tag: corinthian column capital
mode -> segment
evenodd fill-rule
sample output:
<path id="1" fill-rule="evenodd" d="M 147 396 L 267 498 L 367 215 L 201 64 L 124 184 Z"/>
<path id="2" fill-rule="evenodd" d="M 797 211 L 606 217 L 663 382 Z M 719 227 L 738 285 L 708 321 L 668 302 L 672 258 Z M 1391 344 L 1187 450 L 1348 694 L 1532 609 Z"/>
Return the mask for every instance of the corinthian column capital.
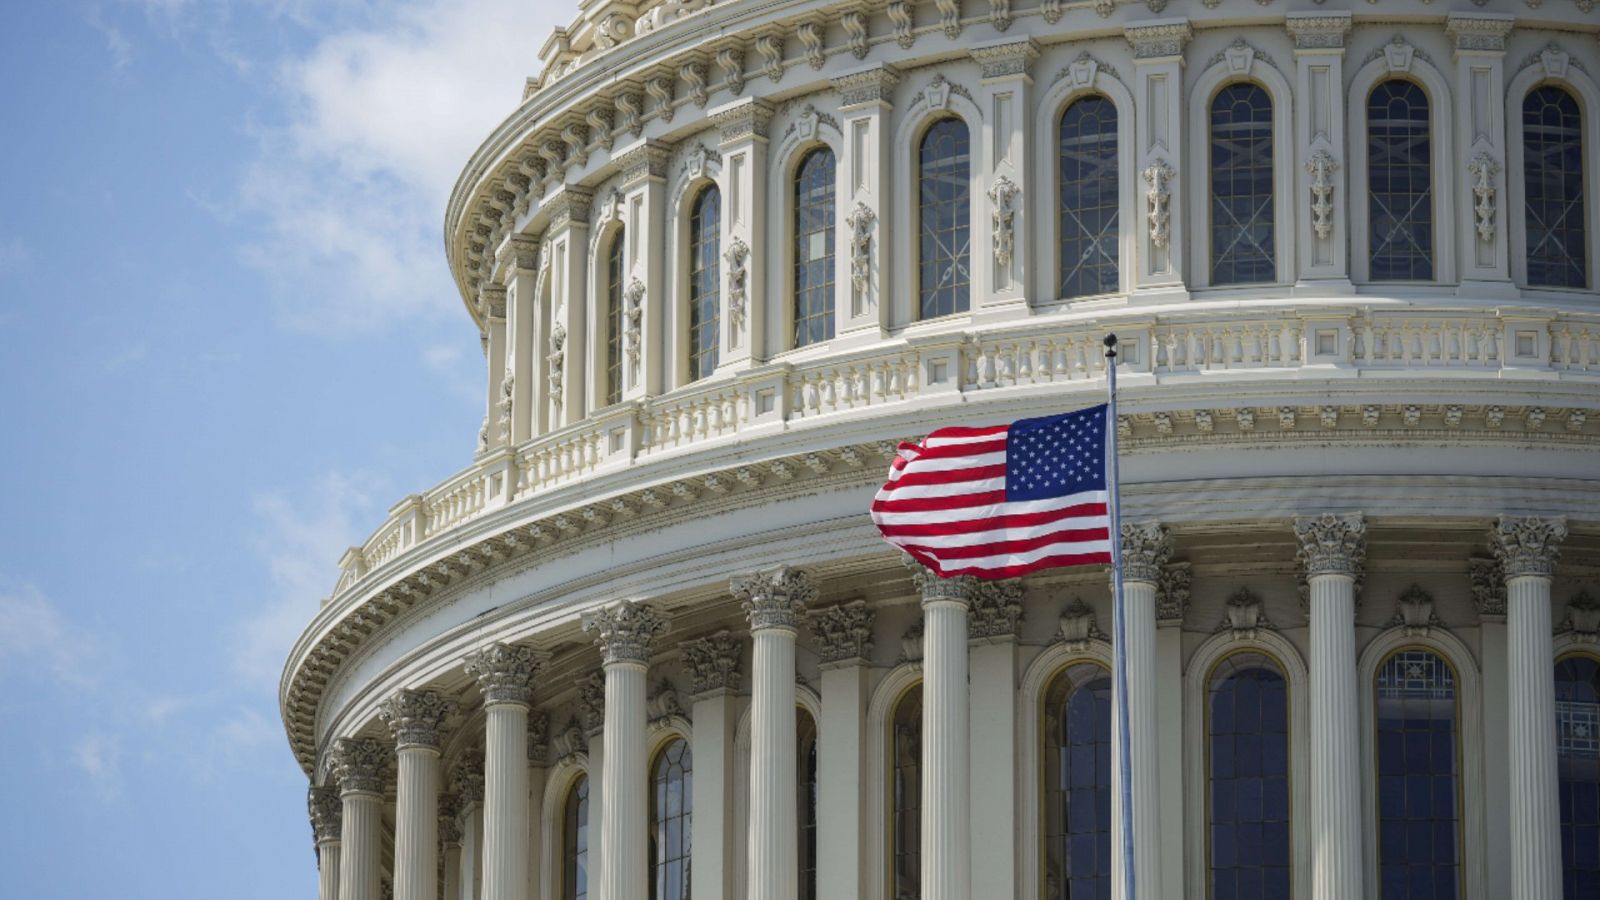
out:
<path id="1" fill-rule="evenodd" d="M 485 705 L 508 703 L 531 706 L 533 679 L 548 662 L 549 654 L 524 646 L 512 645 L 496 642 L 467 656 L 464 667 L 467 673 L 476 677 Z"/>
<path id="2" fill-rule="evenodd" d="M 458 710 L 458 702 L 435 691 L 402 690 L 379 705 L 378 716 L 390 729 L 400 749 L 411 747 L 423 747 L 437 750 L 441 744 L 441 737 L 447 722 Z"/>
<path id="3" fill-rule="evenodd" d="M 338 791 L 332 788 L 312 785 L 308 792 L 308 811 L 316 842 L 337 841 L 341 836 L 342 804 Z"/>
<path id="4" fill-rule="evenodd" d="M 642 664 L 647 663 L 653 640 L 666 633 L 670 627 L 669 620 L 651 604 L 624 599 L 610 607 L 592 611 L 584 615 L 582 621 L 583 630 L 594 634 L 596 643 L 601 649 L 603 662 L 607 664 L 625 662 Z"/>
<path id="5" fill-rule="evenodd" d="M 817 591 L 808 573 L 802 569 L 781 566 L 775 568 L 732 579 L 729 588 L 749 617 L 752 632 L 774 627 L 795 631 L 804 618 L 807 605 L 815 599 Z"/>
<path id="6" fill-rule="evenodd" d="M 1165 525 L 1153 523 L 1122 523 L 1121 528 L 1121 548 L 1124 580 L 1160 584 L 1162 569 L 1173 553 L 1173 542 Z"/>
<path id="7" fill-rule="evenodd" d="M 336 741 L 330 755 L 330 766 L 334 779 L 339 785 L 341 794 L 362 792 L 369 793 L 381 793 L 388 773 L 391 749 L 373 738 L 343 738 Z"/>
<path id="8" fill-rule="evenodd" d="M 1297 556 L 1307 578 L 1329 574 L 1344 575 L 1356 580 L 1360 576 L 1365 557 L 1365 520 L 1361 513 L 1341 515 L 1326 513 L 1318 516 L 1301 518 L 1295 521 L 1294 529 L 1299 545 Z"/>
<path id="9" fill-rule="evenodd" d="M 909 555 L 902 555 L 902 562 L 910 571 L 913 582 L 922 596 L 924 605 L 941 601 L 949 601 L 967 604 L 974 598 L 978 588 L 978 580 L 970 576 L 941 577 L 935 572 L 922 564 Z"/>
<path id="10" fill-rule="evenodd" d="M 1509 579 L 1520 576 L 1552 576 L 1560 555 L 1559 544 L 1568 535 L 1565 520 L 1561 518 L 1515 517 L 1501 516 L 1490 534 L 1490 549 L 1500 563 L 1505 578 Z"/>

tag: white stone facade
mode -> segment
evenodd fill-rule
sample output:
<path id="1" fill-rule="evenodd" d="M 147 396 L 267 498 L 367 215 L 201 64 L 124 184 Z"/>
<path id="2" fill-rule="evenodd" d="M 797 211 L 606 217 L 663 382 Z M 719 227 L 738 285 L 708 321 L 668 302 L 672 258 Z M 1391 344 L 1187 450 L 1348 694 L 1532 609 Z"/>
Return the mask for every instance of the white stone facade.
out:
<path id="1" fill-rule="evenodd" d="M 1104 570 L 1060 570 L 1001 585 L 945 583 L 904 567 L 865 515 L 898 441 L 945 425 L 1001 423 L 1102 401 L 1104 333 L 1121 337 L 1120 395 L 1138 898 L 1396 898 L 1401 854 L 1386 737 L 1423 707 L 1450 737 L 1433 764 L 1448 818 L 1429 877 L 1463 900 L 1578 897 L 1560 795 L 1599 747 L 1554 671 L 1600 654 L 1600 206 L 1600 23 L 1589 0 L 1485 3 L 1104 0 L 592 1 L 544 46 L 545 71 L 467 164 L 445 214 L 448 260 L 484 344 L 486 417 L 472 465 L 442 484 L 402 500 L 369 541 L 346 552 L 335 589 L 291 652 L 280 690 L 289 743 L 308 775 L 323 900 L 558 900 L 575 895 L 571 861 L 582 848 L 588 897 L 667 900 L 685 882 L 692 900 L 1067 899 L 1053 764 L 1075 682 L 1109 663 L 1110 598 Z M 1075 200 L 1063 193 L 1062 115 L 1085 96 L 1114 109 L 1104 232 L 1086 244 L 1115 261 L 1094 292 L 1064 290 Z M 1274 873 L 1221 850 L 1227 769 L 1212 748 L 1236 727 L 1286 794 Z M 948 222 L 967 308 L 927 317 L 928 133 L 945 120 L 965 127 L 964 221 Z M 1233 672 L 1270 671 L 1261 695 L 1282 698 L 1280 732 L 1223 724 L 1219 698 Z M 826 222 L 796 233 L 801 164 L 822 147 L 832 154 Z M 799 268 L 831 298 L 823 339 L 800 341 Z M 1262 117 L 1248 138 L 1226 143 L 1217 97 L 1248 91 Z M 1252 221 L 1232 231 L 1222 187 L 1253 151 Z M 1380 87 L 1426 100 L 1426 115 L 1400 127 L 1367 111 Z M 1531 92 L 1555 88 L 1574 101 L 1571 126 L 1526 118 Z M 1533 175 L 1542 159 L 1568 159 L 1567 206 Z M 1242 284 L 1221 241 L 1258 249 Z M 916 808 L 896 810 L 894 785 L 917 786 Z M 710 348 L 715 370 L 692 380 L 691 359 Z M 1387 207 L 1408 171 L 1415 203 Z M 692 757 L 681 800 L 659 807 Z M 1579 149 L 1549 156 L 1558 131 Z"/>

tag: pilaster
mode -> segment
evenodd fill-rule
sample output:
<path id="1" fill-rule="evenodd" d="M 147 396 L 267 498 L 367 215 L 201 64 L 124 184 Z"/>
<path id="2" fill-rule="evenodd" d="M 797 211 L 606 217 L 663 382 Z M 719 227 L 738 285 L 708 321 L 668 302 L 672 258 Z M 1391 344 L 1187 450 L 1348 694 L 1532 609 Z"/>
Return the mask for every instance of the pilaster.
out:
<path id="1" fill-rule="evenodd" d="M 445 900 L 482 900 L 482 870 L 484 829 L 483 816 L 485 793 L 485 778 L 482 751 L 470 748 L 452 767 L 450 781 L 459 801 L 459 842 L 457 886 L 459 893 L 453 897 L 447 894 Z"/>
<path id="2" fill-rule="evenodd" d="M 1028 71 L 1041 52 L 1032 37 L 987 43 L 969 51 L 983 72 L 976 100 L 983 112 L 982 133 L 974 154 L 977 191 L 972 200 L 984 209 L 988 226 L 985 234 L 974 236 L 973 261 L 974 317 L 1025 315 L 1034 254 L 1027 186 L 1031 164 L 1032 142 L 1027 139 L 1032 129 L 1033 80 Z"/>
<path id="3" fill-rule="evenodd" d="M 668 245 L 665 173 L 671 149 L 667 144 L 644 140 L 616 155 L 623 172 L 626 279 L 624 298 L 627 324 L 624 331 L 623 399 L 634 399 L 661 393 L 670 380 L 671 362 L 665 337 L 668 291 L 665 279 L 665 257 Z"/>
<path id="4" fill-rule="evenodd" d="M 1022 591 L 1018 581 L 980 582 L 969 609 L 969 660 L 971 807 L 972 834 L 979 835 L 1009 834 L 1017 822 L 1016 785 L 1018 751 L 1016 737 L 1017 636 L 1022 612 Z M 1016 897 L 1017 893 L 1017 856 L 1010 842 L 975 840 L 971 860 L 972 893 L 974 897 Z"/>
<path id="5" fill-rule="evenodd" d="M 853 334 L 881 338 L 887 331 L 892 272 L 882 264 L 888 226 L 883 220 L 889 208 L 892 161 L 888 131 L 892 110 L 891 93 L 901 76 L 891 66 L 879 65 L 833 79 L 833 85 L 842 97 L 840 112 L 844 144 L 836 196 L 838 234 L 848 236 L 847 252 L 837 254 L 835 322 L 840 337 Z"/>
<path id="6" fill-rule="evenodd" d="M 484 318 L 483 347 L 487 368 L 487 393 L 486 428 L 480 450 L 486 451 L 510 445 L 513 437 L 514 377 L 507 364 L 507 290 L 503 286 L 485 283 L 480 285 L 477 305 L 480 313 Z"/>
<path id="7" fill-rule="evenodd" d="M 734 900 L 734 848 L 733 787 L 735 730 L 737 719 L 735 696 L 740 681 L 739 670 L 740 642 L 727 632 L 718 633 L 681 644 L 681 661 L 690 681 L 692 740 L 694 767 L 692 839 L 696 867 L 691 900 Z"/>
<path id="8" fill-rule="evenodd" d="M 1155 635 L 1157 715 L 1161 723 L 1181 723 L 1183 719 L 1183 674 L 1185 657 L 1183 651 L 1183 623 L 1189 604 L 1191 571 L 1189 563 L 1168 563 L 1162 567 L 1157 593 L 1157 630 Z M 1163 740 L 1158 752 L 1158 766 L 1161 791 L 1161 839 L 1163 847 L 1184 847 L 1183 827 L 1185 784 L 1183 741 Z M 1162 882 L 1167 900 L 1182 900 L 1185 879 L 1183 854 L 1174 852 L 1163 854 Z"/>
<path id="9" fill-rule="evenodd" d="M 527 897 L 531 900 L 541 900 L 540 890 L 543 841 L 543 820 L 540 812 L 543 808 L 549 753 L 549 719 L 545 713 L 534 711 L 529 717 L 526 748 L 528 775 L 528 832 L 526 844 Z"/>
<path id="10" fill-rule="evenodd" d="M 876 876 L 865 871 L 864 805 L 873 791 L 865 779 L 867 680 L 873 614 L 862 600 L 814 611 L 811 615 L 811 630 L 821 665 L 821 710 L 818 741 L 818 821 L 827 825 L 817 830 L 817 858 L 828 862 L 817 871 L 817 896 L 841 900 L 862 900 L 865 878 Z"/>
<path id="11" fill-rule="evenodd" d="M 1454 43 L 1457 144 L 1459 157 L 1467 162 L 1453 173 L 1442 173 L 1440 189 L 1454 177 L 1454 191 L 1472 211 L 1459 222 L 1441 222 L 1436 226 L 1458 241 L 1459 272 L 1464 288 L 1468 282 L 1493 282 L 1502 291 L 1509 289 L 1508 240 L 1504 103 L 1505 85 L 1504 67 L 1505 41 L 1517 21 L 1510 15 L 1473 12 L 1449 14 L 1444 30 Z"/>
<path id="12" fill-rule="evenodd" d="M 1296 232 L 1298 239 L 1297 280 L 1324 290 L 1349 291 L 1348 232 L 1349 193 L 1347 183 L 1345 122 L 1346 110 L 1343 68 L 1346 38 L 1352 26 L 1351 13 L 1289 13 L 1284 24 L 1295 45 L 1296 75 L 1295 129 L 1297 153 L 1295 178 L 1300 197 L 1288 207 L 1297 211 Z"/>
<path id="13" fill-rule="evenodd" d="M 509 402 L 509 439 L 513 445 L 527 440 L 544 427 L 535 408 L 536 363 L 534 349 L 542 338 L 543 331 L 536 294 L 540 259 L 538 238 L 529 235 L 515 234 L 509 238 L 500 251 L 505 255 L 504 276 L 505 282 L 500 299 L 500 315 L 504 317 L 504 358 L 498 369 L 494 361 L 494 343 L 492 330 L 490 340 L 490 379 L 502 381 L 499 395 L 495 399 L 497 404 Z M 497 406 L 491 413 L 491 434 L 496 437 L 502 429 L 498 422 L 502 411 Z M 505 373 L 509 373 L 510 391 L 504 390 Z"/>
<path id="14" fill-rule="evenodd" d="M 1185 47 L 1193 32 L 1187 19 L 1150 20 L 1123 29 L 1133 50 L 1135 63 L 1135 167 L 1140 181 L 1137 223 L 1139 236 L 1134 285 L 1136 294 L 1184 292 L 1185 209 L 1182 166 L 1184 105 L 1182 83 Z"/>
<path id="15" fill-rule="evenodd" d="M 710 117 L 720 130 L 722 219 L 721 264 L 722 285 L 718 369 L 744 369 L 763 360 L 768 350 L 763 345 L 767 307 L 765 294 L 767 249 L 767 160 L 770 122 L 774 109 L 763 100 L 748 97 L 718 109 Z"/>
<path id="16" fill-rule="evenodd" d="M 592 194 L 566 185 L 545 201 L 544 208 L 551 211 L 545 236 L 550 259 L 548 270 L 551 308 L 549 332 L 536 351 L 546 367 L 547 404 L 551 430 L 583 420 L 586 413 L 587 353 L 587 335 L 590 309 L 587 301 L 588 255 L 588 231 Z"/>

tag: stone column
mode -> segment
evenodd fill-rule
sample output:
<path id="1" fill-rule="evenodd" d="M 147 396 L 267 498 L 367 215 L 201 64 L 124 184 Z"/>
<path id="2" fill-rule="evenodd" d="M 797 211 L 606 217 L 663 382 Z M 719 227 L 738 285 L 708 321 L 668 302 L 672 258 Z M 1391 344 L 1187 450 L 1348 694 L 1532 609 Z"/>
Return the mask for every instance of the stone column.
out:
<path id="1" fill-rule="evenodd" d="M 873 614 L 861 600 L 813 611 L 809 622 L 821 669 L 821 717 L 819 722 L 817 822 L 827 824 L 817 831 L 817 858 L 828 862 L 817 870 L 817 896 L 838 900 L 860 900 L 864 893 L 864 877 L 879 878 L 879 874 L 865 872 L 864 808 L 876 790 L 868 785 L 864 750 L 866 743 L 867 675 L 872 649 Z"/>
<path id="2" fill-rule="evenodd" d="M 378 714 L 396 739 L 398 758 L 398 781 L 394 857 L 393 861 L 395 900 L 436 900 L 438 889 L 437 829 L 441 734 L 446 722 L 457 710 L 456 702 L 435 691 L 403 690 L 381 704 Z"/>
<path id="3" fill-rule="evenodd" d="M 695 870 L 692 882 L 692 900 L 733 900 L 735 859 L 734 852 L 736 832 L 732 798 L 736 712 L 733 694 L 740 688 L 741 642 L 725 631 L 680 644 L 682 664 L 689 680 L 691 698 L 692 754 L 694 759 L 692 841 Z"/>
<path id="4" fill-rule="evenodd" d="M 527 856 L 526 874 L 527 880 L 527 897 L 531 900 L 540 900 L 541 866 L 543 841 L 542 816 L 549 751 L 549 720 L 547 714 L 535 712 L 530 716 L 527 736 L 528 822 L 527 838 L 524 845 Z"/>
<path id="5" fill-rule="evenodd" d="M 1508 626 L 1509 787 L 1510 803 L 1511 895 L 1516 900 L 1558 900 L 1562 897 L 1556 729 L 1554 710 L 1551 587 L 1560 544 L 1568 532 L 1563 519 L 1502 517 L 1490 534 L 1490 546 L 1501 565 L 1506 583 Z"/>
<path id="6" fill-rule="evenodd" d="M 483 897 L 487 900 L 527 900 L 526 845 L 529 813 L 526 744 L 533 679 L 548 661 L 548 655 L 528 647 L 495 643 L 466 657 L 465 672 L 476 677 L 486 710 L 485 785 L 483 859 Z"/>
<path id="7" fill-rule="evenodd" d="M 1017 744 L 1016 740 L 1017 634 L 1022 614 L 1022 594 L 1019 582 L 980 582 L 969 610 L 970 697 L 971 829 L 980 838 L 973 842 L 971 880 L 973 897 L 1017 897 L 1017 855 L 1011 842 L 982 840 L 983 835 L 1008 834 L 1017 820 Z"/>
<path id="8" fill-rule="evenodd" d="M 751 896 L 771 900 L 793 900 L 797 895 L 798 872 L 795 647 L 798 626 L 816 593 L 808 575 L 802 570 L 781 567 L 734 580 L 730 587 L 749 617 L 753 638 L 748 871 Z"/>
<path id="9" fill-rule="evenodd" d="M 341 814 L 339 900 L 380 900 L 381 887 L 380 880 L 382 813 L 384 783 L 389 773 L 390 749 L 373 738 L 338 739 L 330 758 L 333 775 L 340 788 Z"/>
<path id="10" fill-rule="evenodd" d="M 887 132 L 892 111 L 891 92 L 900 79 L 898 71 L 881 64 L 833 79 L 834 88 L 841 94 L 840 115 L 844 140 L 837 183 L 837 234 L 850 237 L 847 251 L 836 253 L 835 285 L 839 301 L 834 315 L 840 337 L 856 331 L 873 340 L 886 333 L 890 322 L 891 270 L 882 263 L 887 252 L 887 225 L 880 214 L 888 209 L 892 169 L 891 138 Z"/>
<path id="11" fill-rule="evenodd" d="M 458 895 L 447 895 L 445 900 L 478 900 L 482 896 L 483 824 L 483 810 L 485 791 L 482 751 L 468 750 L 452 769 L 451 781 L 459 798 L 460 839 L 461 844 L 458 860 Z"/>
<path id="12" fill-rule="evenodd" d="M 968 608 L 978 587 L 971 577 L 943 578 L 905 557 L 921 596 L 924 619 L 923 739 L 920 874 L 923 900 L 967 900 L 971 897 L 970 796 L 968 729 L 969 715 L 968 674 Z"/>
<path id="13" fill-rule="evenodd" d="M 1160 755 L 1162 737 L 1158 722 L 1156 638 L 1157 591 L 1164 565 L 1172 554 L 1172 541 L 1165 527 L 1156 523 L 1122 524 L 1121 544 L 1127 645 L 1126 650 L 1134 839 L 1133 854 L 1137 898 L 1162 898 L 1161 860 Z M 1126 812 L 1121 809 L 1120 738 L 1113 727 L 1112 812 L 1113 860 L 1121 859 L 1121 821 Z M 1113 865 L 1113 896 L 1126 897 L 1122 866 Z"/>
<path id="14" fill-rule="evenodd" d="M 1135 266 L 1133 284 L 1136 291 L 1163 293 L 1185 291 L 1184 260 L 1186 208 L 1183 199 L 1186 194 L 1199 199 L 1199 193 L 1182 187 L 1181 178 L 1205 178 L 1204 173 L 1181 173 L 1185 106 L 1181 86 L 1184 48 L 1193 33 L 1187 19 L 1165 19 L 1130 25 L 1123 30 L 1134 51 L 1135 67 L 1133 93 L 1136 98 L 1135 162 L 1138 179 L 1135 222 L 1125 223 L 1137 232 L 1135 259 L 1122 261 L 1123 266 Z"/>
<path id="15" fill-rule="evenodd" d="M 308 791 L 308 809 L 313 829 L 319 868 L 319 881 L 318 900 L 338 900 L 341 828 L 341 803 L 338 792 L 332 788 L 313 786 Z"/>
<path id="16" fill-rule="evenodd" d="M 646 673 L 652 641 L 668 629 L 668 620 L 651 605 L 626 599 L 610 607 L 584 614 L 583 629 L 593 633 L 601 650 L 605 676 L 602 789 L 599 896 L 605 900 L 644 900 L 647 896 L 647 798 L 645 745 L 646 711 Z"/>
<path id="17" fill-rule="evenodd" d="M 459 817 L 460 801 L 458 795 L 451 793 L 441 793 L 439 797 L 437 823 L 442 866 L 442 900 L 460 900 L 461 890 L 462 829 Z"/>
<path id="18" fill-rule="evenodd" d="M 1354 626 L 1356 585 L 1364 559 L 1365 522 L 1360 513 L 1339 516 L 1330 514 L 1296 520 L 1295 531 L 1300 546 L 1298 558 L 1308 584 L 1310 628 L 1311 835 L 1313 900 L 1361 900 L 1364 886 L 1359 713 Z"/>

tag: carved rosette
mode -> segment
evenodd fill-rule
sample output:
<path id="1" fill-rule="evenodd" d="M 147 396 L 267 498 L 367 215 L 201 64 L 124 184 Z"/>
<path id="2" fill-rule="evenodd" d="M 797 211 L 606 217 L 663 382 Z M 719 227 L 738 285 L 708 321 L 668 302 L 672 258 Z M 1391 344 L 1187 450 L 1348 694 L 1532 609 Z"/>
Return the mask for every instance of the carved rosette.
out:
<path id="1" fill-rule="evenodd" d="M 531 705 L 533 679 L 548 662 L 549 654 L 525 646 L 511 645 L 497 642 L 471 654 L 465 659 L 465 671 L 476 678 L 486 706 L 502 703 Z"/>
<path id="2" fill-rule="evenodd" d="M 444 847 L 458 847 L 462 840 L 462 830 L 459 818 L 461 803 L 459 796 L 452 792 L 441 792 L 438 797 L 437 827 L 439 840 Z"/>
<path id="3" fill-rule="evenodd" d="M 483 804 L 485 795 L 485 778 L 482 750 L 468 749 L 453 766 L 450 775 L 450 784 L 461 805 Z"/>
<path id="4" fill-rule="evenodd" d="M 547 713 L 535 713 L 529 716 L 526 744 L 526 754 L 528 762 L 533 765 L 543 765 L 548 762 L 549 750 L 549 719 Z"/>
<path id="5" fill-rule="evenodd" d="M 969 609 L 969 638 L 978 639 L 1013 638 L 1017 636 L 1023 610 L 1021 585 L 1017 580 L 979 582 Z"/>
<path id="6" fill-rule="evenodd" d="M 971 602 L 977 590 L 978 581 L 970 576 L 941 577 L 935 572 L 908 555 L 902 555 L 902 562 L 910 570 L 913 582 L 922 597 L 923 605 L 941 601 L 951 601 L 966 604 Z"/>
<path id="7" fill-rule="evenodd" d="M 753 632 L 773 627 L 795 631 L 805 617 L 806 606 L 816 598 L 816 589 L 808 573 L 801 569 L 780 566 L 774 569 L 734 578 L 730 583 L 730 590 L 749 617 Z"/>
<path id="8" fill-rule="evenodd" d="M 458 711 L 458 702 L 436 691 L 403 690 L 382 702 L 377 715 L 388 727 L 396 740 L 398 748 L 419 747 L 439 749 L 443 732 L 447 723 Z"/>
<path id="9" fill-rule="evenodd" d="M 339 786 L 341 794 L 356 793 L 381 793 L 388 774 L 392 749 L 372 738 L 340 738 L 335 744 L 330 755 L 330 767 L 335 781 Z"/>
<path id="10" fill-rule="evenodd" d="M 1361 513 L 1341 515 L 1326 513 L 1318 516 L 1297 519 L 1293 527 L 1300 546 L 1296 558 L 1306 579 L 1320 575 L 1344 575 L 1356 580 L 1360 578 L 1365 556 L 1365 520 Z"/>
<path id="11" fill-rule="evenodd" d="M 702 638 L 680 644 L 682 664 L 689 677 L 691 695 L 702 695 L 718 691 L 737 691 L 740 685 L 740 642 L 725 630 Z"/>
<path id="12" fill-rule="evenodd" d="M 1490 533 L 1490 549 L 1499 562 L 1505 579 L 1527 576 L 1552 577 L 1560 555 L 1559 544 L 1568 535 L 1565 520 L 1560 518 L 1516 517 L 1502 516 Z"/>
<path id="13" fill-rule="evenodd" d="M 863 599 L 810 612 L 809 624 L 820 662 L 824 664 L 869 660 L 873 646 L 871 630 L 874 616 Z"/>
<path id="14" fill-rule="evenodd" d="M 1167 565 L 1162 568 L 1157 590 L 1157 620 L 1159 625 L 1181 625 L 1189 606 L 1192 577 L 1190 562 L 1181 562 Z"/>
<path id="15" fill-rule="evenodd" d="M 1163 567 L 1168 561 L 1173 551 L 1173 543 L 1167 529 L 1158 523 L 1122 523 L 1121 528 L 1121 549 L 1124 580 L 1149 583 L 1159 585 Z"/>
<path id="16" fill-rule="evenodd" d="M 630 600 L 622 600 L 609 607 L 585 613 L 582 618 L 582 630 L 592 633 L 596 644 L 601 648 L 603 663 L 634 663 L 642 665 L 648 662 L 652 641 L 669 630 L 669 620 L 651 604 Z"/>
<path id="17" fill-rule="evenodd" d="M 338 791 L 332 788 L 312 785 L 308 792 L 308 812 L 316 843 L 340 840 L 342 823 L 342 804 Z"/>

